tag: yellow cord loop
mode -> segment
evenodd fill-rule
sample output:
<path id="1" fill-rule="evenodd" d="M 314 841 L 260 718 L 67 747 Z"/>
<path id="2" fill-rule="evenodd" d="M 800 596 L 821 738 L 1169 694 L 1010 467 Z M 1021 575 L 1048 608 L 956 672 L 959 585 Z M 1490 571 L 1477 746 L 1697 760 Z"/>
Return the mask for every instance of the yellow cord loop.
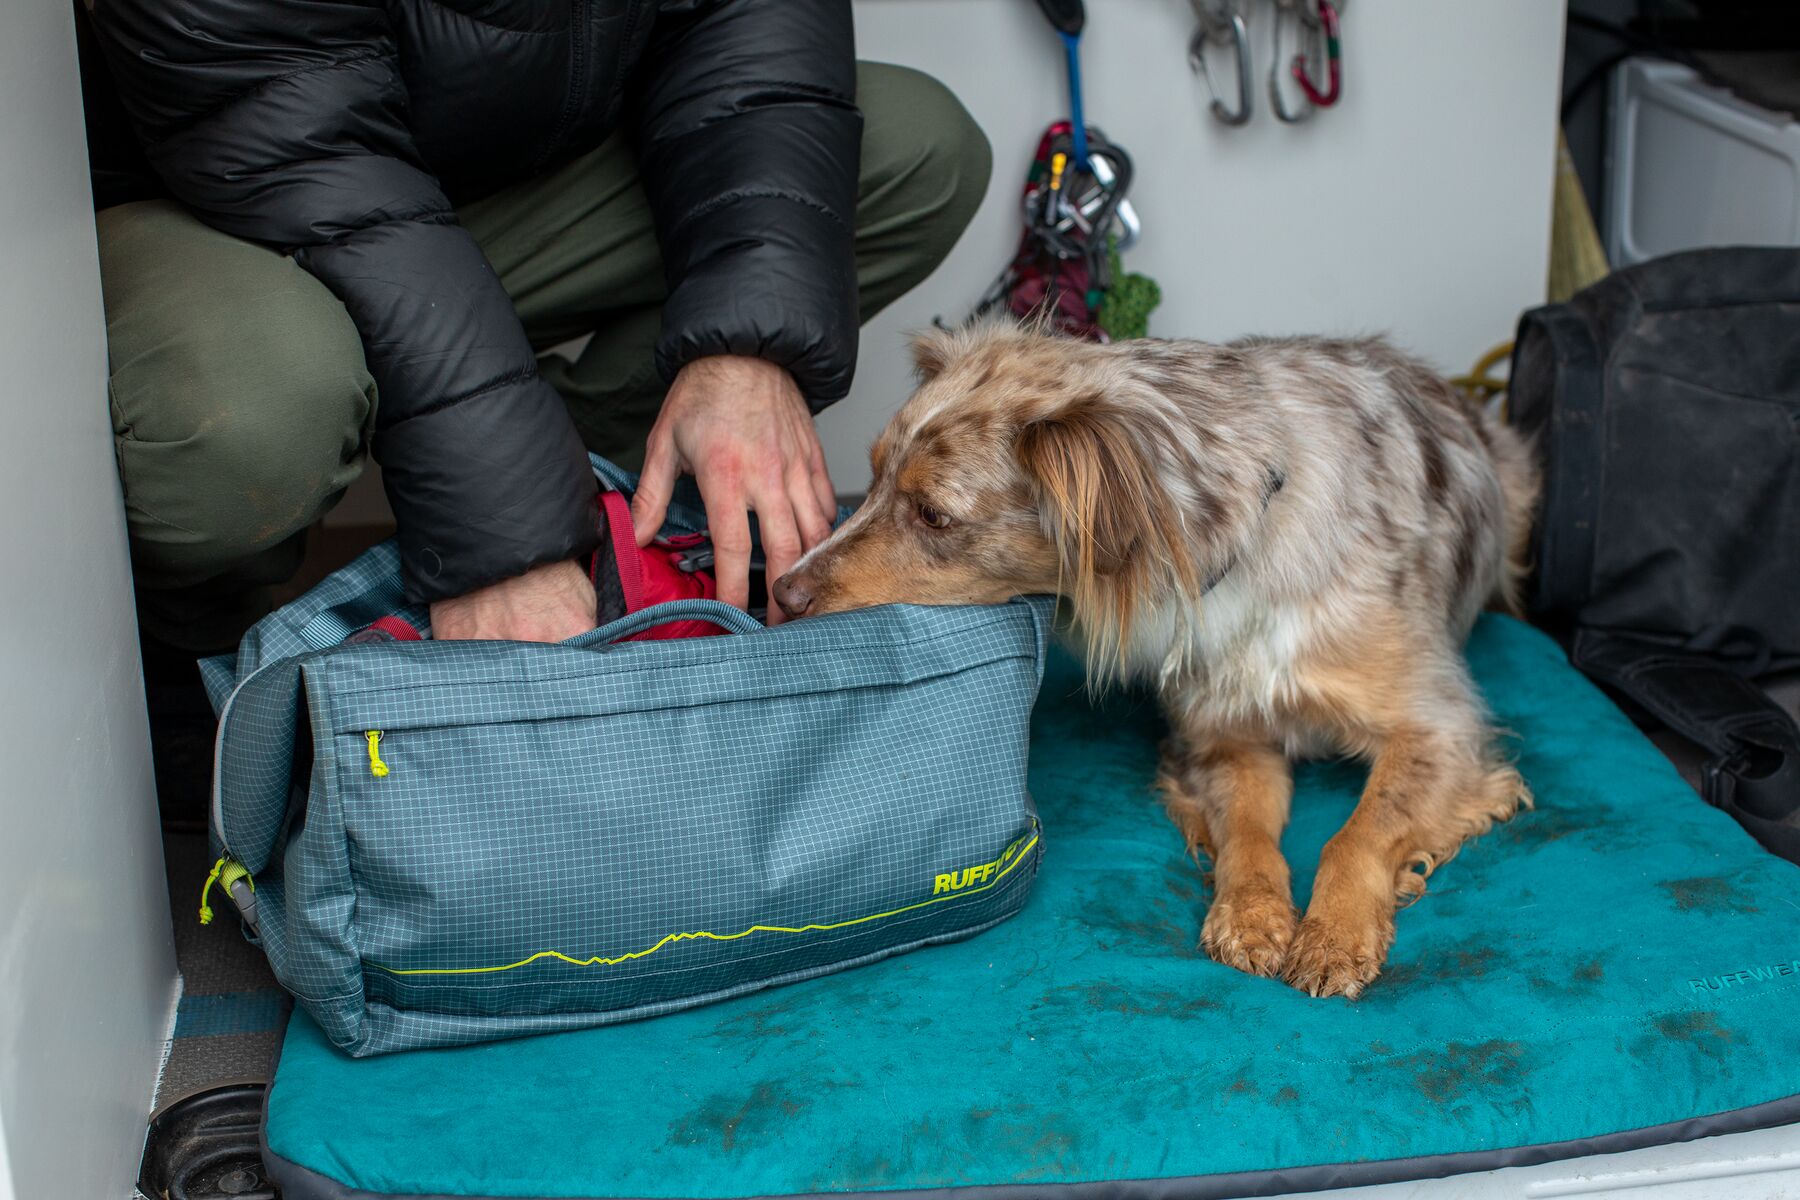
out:
<path id="1" fill-rule="evenodd" d="M 371 730 L 366 733 L 371 774 L 376 777 L 386 777 L 389 773 L 389 766 L 380 758 L 379 747 L 384 733 L 379 730 Z"/>
<path id="2" fill-rule="evenodd" d="M 218 881 L 225 867 L 226 859 L 222 856 L 213 865 L 205 881 L 199 909 L 199 921 L 201 925 L 210 925 L 215 914 L 209 904 L 209 897 L 211 889 Z"/>
<path id="3" fill-rule="evenodd" d="M 255 891 L 254 881 L 249 870 L 236 860 L 228 857 L 220 857 L 212 867 L 204 884 L 199 911 L 199 920 L 202 925 L 209 925 L 215 916 L 209 902 L 210 891 L 216 883 L 230 896 L 232 887 L 241 879 L 246 882 L 251 892 Z"/>

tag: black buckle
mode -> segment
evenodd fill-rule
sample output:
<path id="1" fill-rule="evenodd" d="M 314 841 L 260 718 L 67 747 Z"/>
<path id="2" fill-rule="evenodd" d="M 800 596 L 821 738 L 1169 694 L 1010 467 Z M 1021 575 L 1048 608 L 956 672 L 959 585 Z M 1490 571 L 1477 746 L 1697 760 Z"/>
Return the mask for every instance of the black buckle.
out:
<path id="1" fill-rule="evenodd" d="M 1729 810 L 1734 808 L 1768 821 L 1800 825 L 1800 758 L 1767 746 L 1752 746 L 1741 743 L 1731 750 L 1708 761 L 1702 767 L 1702 796 L 1709 804 Z"/>

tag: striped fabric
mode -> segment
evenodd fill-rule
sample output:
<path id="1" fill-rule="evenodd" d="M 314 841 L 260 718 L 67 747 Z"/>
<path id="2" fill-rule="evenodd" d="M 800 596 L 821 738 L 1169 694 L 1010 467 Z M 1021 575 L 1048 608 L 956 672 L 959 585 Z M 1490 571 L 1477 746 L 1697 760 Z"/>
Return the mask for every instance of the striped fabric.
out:
<path id="1" fill-rule="evenodd" d="M 1028 723 L 1041 675 L 1050 608 L 1042 599 L 972 609 L 892 606 L 763 629 L 733 608 L 703 600 L 661 606 L 566 644 L 387 642 L 341 646 L 342 638 L 400 606 L 397 554 L 384 544 L 253 628 L 235 658 L 204 665 L 221 716 L 213 836 L 256 880 L 256 935 L 278 975 L 334 1043 L 356 1056 L 582 1027 L 659 1014 L 966 936 L 1012 915 L 1025 901 L 1040 853 L 1036 817 L 1025 786 Z M 732 637 L 614 644 L 629 628 L 679 617 L 715 619 L 739 631 Z M 669 532 L 700 529 L 699 512 L 678 506 Z M 597 462 L 609 483 L 632 482 Z"/>

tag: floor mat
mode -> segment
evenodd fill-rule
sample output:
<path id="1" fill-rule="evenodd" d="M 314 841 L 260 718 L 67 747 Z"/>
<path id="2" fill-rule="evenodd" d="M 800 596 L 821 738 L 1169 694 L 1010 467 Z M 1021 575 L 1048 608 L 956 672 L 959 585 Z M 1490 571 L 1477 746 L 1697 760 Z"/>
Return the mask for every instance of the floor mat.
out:
<path id="1" fill-rule="evenodd" d="M 1438 870 L 1426 898 L 1402 914 L 1389 969 L 1356 1003 L 1319 999 L 1212 964 L 1195 946 L 1207 891 L 1149 790 L 1160 726 L 1151 706 L 1122 699 L 1091 711 L 1071 663 L 1053 665 L 1035 719 L 1032 776 L 1047 848 L 1035 895 L 1019 918 L 974 939 L 824 979 L 636 1024 L 476 1047 L 352 1060 L 334 1051 L 306 1019 L 292 1021 L 268 1107 L 266 1140 L 287 1196 L 730 1197 L 1031 1185 L 1073 1185 L 1072 1195 L 1211 1197 L 1374 1182 L 1563 1156 L 1800 1119 L 1800 869 L 1766 854 L 1728 818 L 1701 803 L 1654 748 L 1534 630 L 1486 617 L 1470 643 L 1470 656 L 1539 803 Z M 1319 848 L 1354 806 L 1363 772 L 1343 763 L 1303 767 L 1285 845 L 1304 898 Z"/>
<path id="2" fill-rule="evenodd" d="M 178 966 L 182 976 L 183 990 L 167 1058 L 158 1087 L 157 1108 L 193 1091 L 229 1080 L 268 1079 L 291 1004 L 279 988 L 261 951 L 244 940 L 230 905 L 214 905 L 221 915 L 213 925 L 201 926 L 196 917 L 201 887 L 211 862 L 204 834 L 168 833 L 164 840 Z"/>

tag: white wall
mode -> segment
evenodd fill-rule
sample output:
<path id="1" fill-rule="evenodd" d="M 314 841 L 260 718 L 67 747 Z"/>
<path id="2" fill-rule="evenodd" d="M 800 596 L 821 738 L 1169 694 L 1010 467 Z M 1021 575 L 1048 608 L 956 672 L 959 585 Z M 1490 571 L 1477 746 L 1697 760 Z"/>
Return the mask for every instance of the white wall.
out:
<path id="1" fill-rule="evenodd" d="M 1151 318 L 1152 335 L 1222 339 L 1246 333 L 1385 331 L 1448 370 L 1465 370 L 1483 350 L 1510 337 L 1519 310 L 1541 300 L 1546 271 L 1563 19 L 1562 0 L 1348 0 L 1343 25 L 1345 88 L 1342 103 L 1301 126 L 1283 126 L 1269 113 L 1265 89 L 1271 3 L 1249 0 L 1258 113 L 1246 127 L 1227 129 L 1205 111 L 1204 92 L 1185 61 L 1194 15 L 1186 0 L 1091 0 L 1083 53 L 1089 121 L 1129 149 L 1138 170 L 1132 198 L 1145 224 L 1145 237 L 1125 262 L 1162 283 L 1165 303 Z M 819 422 L 839 490 L 860 490 L 867 480 L 866 445 L 909 389 L 901 332 L 963 317 L 1008 259 L 1019 237 L 1017 200 L 1028 160 L 1044 127 L 1067 112 L 1060 45 L 1032 0 L 855 0 L 859 55 L 921 67 L 950 84 L 986 130 L 995 149 L 995 177 L 986 202 L 947 264 L 864 330 L 857 386 Z"/>
<path id="2" fill-rule="evenodd" d="M 126 542 L 107 401 L 103 321 L 70 5 L 52 0 L 15 1 L 0 9 L 0 259 L 0 552 L 0 854 L 0 1200 L 85 1200 L 129 1195 L 174 996 L 175 970 L 129 584 Z"/>

